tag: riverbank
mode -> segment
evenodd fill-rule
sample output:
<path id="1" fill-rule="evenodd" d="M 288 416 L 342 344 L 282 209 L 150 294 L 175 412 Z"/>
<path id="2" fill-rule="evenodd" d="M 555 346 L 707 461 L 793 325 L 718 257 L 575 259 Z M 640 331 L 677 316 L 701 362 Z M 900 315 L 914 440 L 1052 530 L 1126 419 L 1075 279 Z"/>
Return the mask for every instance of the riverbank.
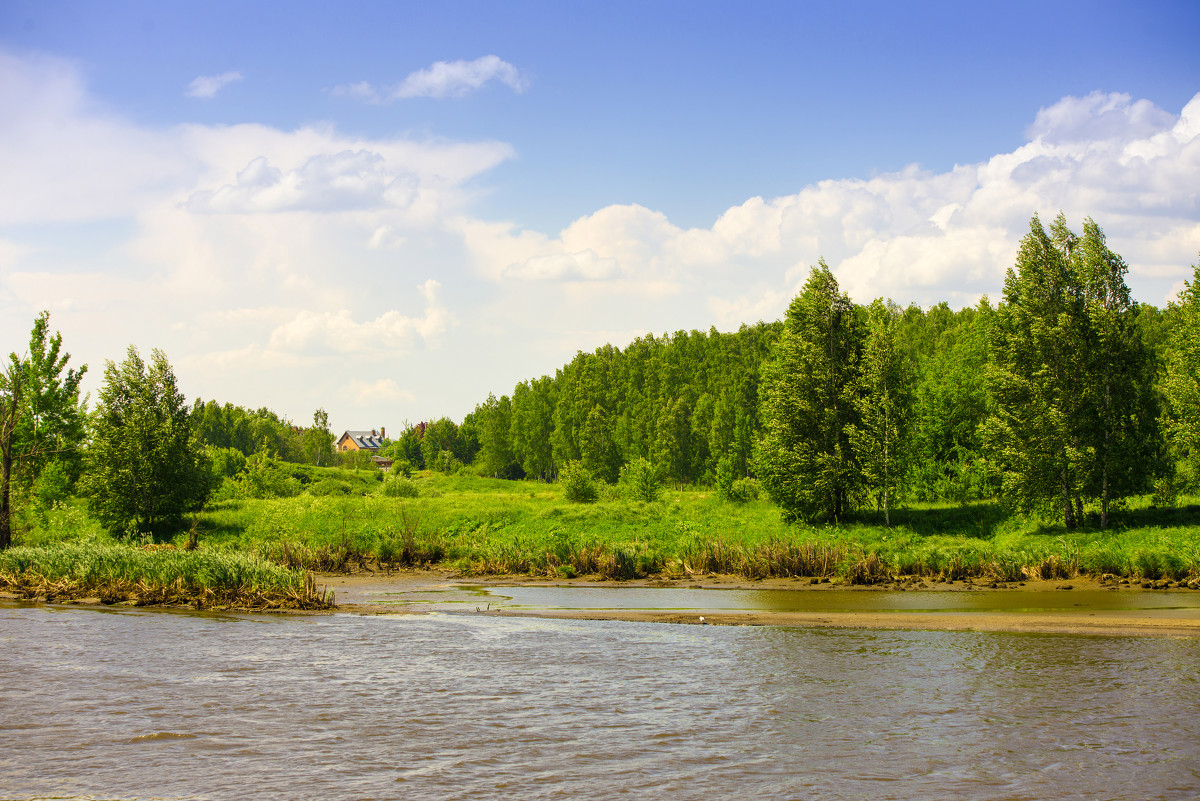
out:
<path id="1" fill-rule="evenodd" d="M 416 570 L 382 574 L 326 575 L 317 578 L 318 583 L 336 593 L 338 612 L 363 615 L 449 613 L 491 616 L 651 622 L 696 625 L 771 626 L 842 629 L 892 629 L 1126 636 L 1200 637 L 1200 592 L 1185 588 L 1156 589 L 1087 577 L 1066 581 L 1039 580 L 1001 584 L 971 582 L 933 583 L 917 580 L 888 588 L 839 585 L 792 579 L 747 580 L 736 576 L 711 575 L 680 581 L 657 579 L 615 582 L 584 578 L 547 580 L 524 576 L 464 577 L 449 571 Z M 594 589 L 646 599 L 661 590 L 668 603 L 675 602 L 669 592 L 685 590 L 693 608 L 634 608 L 582 602 L 591 608 L 534 608 L 505 602 L 506 592 L 529 590 L 566 591 L 562 596 Z M 726 597 L 753 594 L 746 610 L 730 610 Z"/>

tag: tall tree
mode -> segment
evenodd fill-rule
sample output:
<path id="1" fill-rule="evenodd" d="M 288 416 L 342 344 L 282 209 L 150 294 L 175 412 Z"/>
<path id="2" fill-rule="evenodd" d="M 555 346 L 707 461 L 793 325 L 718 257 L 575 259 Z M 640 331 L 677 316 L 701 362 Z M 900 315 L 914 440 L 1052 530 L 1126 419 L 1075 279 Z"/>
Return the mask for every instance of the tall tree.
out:
<path id="1" fill-rule="evenodd" d="M 867 488 L 875 495 L 884 512 L 885 524 L 890 528 L 890 507 L 910 468 L 910 425 L 912 417 L 914 376 L 910 362 L 899 341 L 900 309 L 878 298 L 869 309 L 859 375 L 859 391 L 856 395 L 858 422 L 850 424 L 850 439 Z"/>
<path id="2" fill-rule="evenodd" d="M 305 433 L 304 437 L 309 458 L 314 465 L 319 466 L 332 464 L 333 458 L 333 448 L 334 436 L 329 427 L 328 414 L 322 407 L 314 411 L 313 424 Z"/>
<path id="3" fill-rule="evenodd" d="M 61 350 L 62 338 L 59 332 L 49 334 L 49 312 L 43 311 L 36 318 L 31 332 L 28 355 L 19 357 L 12 352 L 0 376 L 0 550 L 11 545 L 11 483 L 18 463 L 23 463 L 31 479 L 48 459 L 68 457 L 76 461 L 76 450 L 84 435 L 84 410 L 79 398 L 79 384 L 87 369 L 86 365 L 63 373 L 70 356 Z"/>
<path id="4" fill-rule="evenodd" d="M 1169 337 L 1169 346 L 1163 381 L 1163 389 L 1168 405 L 1167 426 L 1175 456 L 1182 462 L 1185 479 L 1192 489 L 1200 485 L 1200 261 L 1193 268 L 1193 279 L 1185 284 L 1171 310 L 1176 319 Z"/>
<path id="5" fill-rule="evenodd" d="M 1156 366 L 1137 325 L 1138 308 L 1130 302 L 1123 260 L 1107 248 L 1101 229 L 1089 218 L 1082 239 L 1072 232 L 1061 213 L 1047 233 L 1035 215 L 1018 252 L 1016 267 L 1008 271 L 1003 302 L 997 310 L 991 338 L 993 357 L 988 376 L 997 408 L 987 426 L 988 438 L 1002 473 L 1002 494 L 1021 509 L 1057 507 L 1068 530 L 1082 523 L 1084 498 L 1100 500 L 1102 525 L 1107 525 L 1111 502 L 1146 489 L 1159 468 L 1162 447 L 1153 382 Z"/>
<path id="6" fill-rule="evenodd" d="M 1084 444 L 1080 439 L 1078 425 L 1085 396 L 1088 330 L 1085 321 L 1082 287 L 1069 262 L 1071 239 L 1060 235 L 1054 242 L 1035 214 L 1019 248 L 1015 267 L 1007 271 L 1003 300 L 997 311 L 991 339 L 993 358 L 989 372 L 990 386 L 998 408 L 987 429 L 990 446 L 1002 473 L 1002 495 L 1018 508 L 1029 510 L 1057 504 L 1067 528 L 1074 529 L 1082 512 L 1081 492 L 1086 471 Z"/>
<path id="7" fill-rule="evenodd" d="M 1128 269 L 1123 259 L 1108 248 L 1103 231 L 1088 217 L 1082 237 L 1076 241 L 1071 252 L 1072 265 L 1082 284 L 1089 336 L 1087 381 L 1089 398 L 1085 408 L 1094 419 L 1081 421 L 1091 461 L 1086 491 L 1100 502 L 1100 527 L 1108 527 L 1111 502 L 1150 490 L 1154 476 L 1163 469 L 1165 448 L 1159 424 L 1160 412 L 1156 389 L 1157 361 L 1145 344 L 1139 321 L 1139 307 L 1132 302 L 1125 278 Z M 1061 214 L 1054 226 L 1066 228 Z"/>
<path id="8" fill-rule="evenodd" d="M 211 490 L 211 466 L 193 427 L 190 414 L 164 352 L 154 349 L 148 367 L 132 345 L 121 365 L 108 361 L 96 411 L 92 418 L 92 439 L 87 456 L 87 468 L 81 482 L 94 516 L 113 533 L 153 532 L 178 522 L 184 512 L 203 504 Z"/>
<path id="9" fill-rule="evenodd" d="M 858 371 L 863 335 L 852 302 L 840 289 L 828 266 L 822 261 L 812 271 L 801 293 L 790 303 L 775 354 L 764 370 L 761 389 L 763 430 L 756 472 L 772 498 L 781 506 L 786 520 L 824 518 L 836 521 L 850 510 L 862 486 L 861 471 L 849 440 L 848 429 L 859 424 Z"/>

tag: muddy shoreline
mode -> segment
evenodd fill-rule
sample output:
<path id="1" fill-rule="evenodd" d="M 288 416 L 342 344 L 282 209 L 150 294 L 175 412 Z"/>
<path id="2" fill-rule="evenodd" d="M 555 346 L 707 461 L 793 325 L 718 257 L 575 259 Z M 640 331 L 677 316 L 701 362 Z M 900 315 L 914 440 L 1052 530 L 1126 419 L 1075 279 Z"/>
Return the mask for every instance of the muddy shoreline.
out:
<path id="1" fill-rule="evenodd" d="M 1200 617 L 1193 601 L 1176 609 L 1094 609 L 1084 605 L 1059 611 L 861 611 L 857 610 L 783 611 L 737 611 L 614 609 L 575 609 L 497 610 L 465 602 L 458 614 L 586 620 L 611 620 L 699 625 L 776 626 L 837 629 L 899 629 L 1123 636 L 1200 637 Z M 616 588 L 656 588 L 809 592 L 822 594 L 834 603 L 838 597 L 857 596 L 866 601 L 871 593 L 915 591 L 957 593 L 1020 591 L 1085 595 L 1090 592 L 1170 595 L 1181 593 L 1194 600 L 1198 591 L 1185 588 L 1157 589 L 1088 577 L 1003 583 L 974 581 L 938 583 L 918 579 L 879 586 L 843 586 L 804 579 L 775 579 L 749 580 L 736 576 L 705 575 L 674 579 L 654 578 L 626 581 L 598 580 L 594 578 L 546 579 L 523 576 L 463 576 L 440 570 L 407 570 L 403 571 L 319 576 L 316 583 L 337 593 L 337 612 L 367 615 L 428 613 L 422 604 L 429 594 L 479 587 Z M 375 602 L 380 595 L 387 595 L 388 603 Z"/>

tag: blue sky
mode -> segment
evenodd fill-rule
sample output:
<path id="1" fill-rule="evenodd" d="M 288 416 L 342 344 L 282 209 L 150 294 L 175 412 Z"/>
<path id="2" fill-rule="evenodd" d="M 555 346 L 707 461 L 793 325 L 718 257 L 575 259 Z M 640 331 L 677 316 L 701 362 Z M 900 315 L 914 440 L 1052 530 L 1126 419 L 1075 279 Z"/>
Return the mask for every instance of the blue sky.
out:
<path id="1" fill-rule="evenodd" d="M 1189 273 L 1200 246 L 1200 47 L 1200 12 L 1194 3 L 350 3 L 3 3 L 0 9 L 0 186 L 0 336 L 18 350 L 36 311 L 47 307 L 73 353 L 98 375 L 129 343 L 166 350 L 188 394 L 276 409 L 302 423 L 323 406 L 336 427 L 392 426 L 445 413 L 458 419 L 484 396 L 558 367 L 575 352 L 646 333 L 777 318 L 813 263 L 823 256 L 856 300 L 967 304 L 997 294 L 1030 215 L 1094 216 L 1130 264 L 1130 284 L 1139 300 L 1161 304 Z"/>

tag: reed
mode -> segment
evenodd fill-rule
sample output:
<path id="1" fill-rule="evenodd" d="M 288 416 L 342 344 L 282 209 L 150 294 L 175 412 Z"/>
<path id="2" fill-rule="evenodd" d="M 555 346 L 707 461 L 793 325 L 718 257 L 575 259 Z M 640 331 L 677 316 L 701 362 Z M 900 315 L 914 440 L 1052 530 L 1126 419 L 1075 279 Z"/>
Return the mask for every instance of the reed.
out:
<path id="1" fill-rule="evenodd" d="M 215 550 L 181 550 L 171 547 L 140 547 L 86 543 L 66 543 L 39 547 L 16 547 L 0 552 L 0 587 L 25 597 L 64 600 L 95 597 L 107 603 L 131 602 L 137 605 L 189 605 L 197 608 L 276 609 L 324 609 L 333 606 L 333 596 L 319 589 L 310 574 L 298 572 L 253 555 Z"/>
<path id="2" fill-rule="evenodd" d="M 259 499 L 236 498 L 215 503 L 169 543 L 182 549 L 190 540 L 199 552 L 236 551 L 294 571 L 345 572 L 369 566 L 381 569 L 445 565 L 466 575 L 516 574 L 624 579 L 656 575 L 681 578 L 691 575 L 726 574 L 750 578 L 805 577 L 878 582 L 901 576 L 953 579 L 981 578 L 1009 582 L 1035 577 L 1066 578 L 1083 573 L 1136 577 L 1200 577 L 1200 505 L 1160 511 L 1135 502 L 1114 516 L 1112 528 L 1069 531 L 1035 518 L 1009 514 L 995 503 L 921 505 L 894 511 L 890 529 L 873 513 L 858 514 L 834 526 L 788 525 L 767 499 L 732 503 L 703 488 L 675 489 L 650 502 L 604 492 L 596 503 L 569 503 L 558 485 L 419 473 L 410 480 L 416 497 L 389 495 L 379 481 L 377 494 Z M 71 506 L 17 534 L 17 543 L 49 545 L 65 540 L 107 542 L 79 506 Z"/>

